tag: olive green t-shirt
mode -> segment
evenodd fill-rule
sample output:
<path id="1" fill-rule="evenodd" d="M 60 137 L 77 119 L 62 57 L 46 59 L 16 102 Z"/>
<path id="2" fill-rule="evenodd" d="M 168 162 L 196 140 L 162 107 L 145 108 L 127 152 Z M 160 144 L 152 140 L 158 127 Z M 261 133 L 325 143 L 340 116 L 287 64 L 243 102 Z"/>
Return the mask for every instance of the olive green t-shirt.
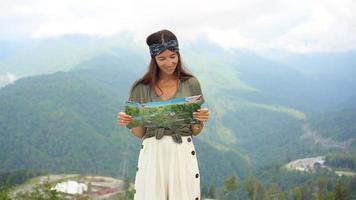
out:
<path id="1" fill-rule="evenodd" d="M 202 91 L 198 79 L 195 77 L 190 77 L 190 78 L 184 81 L 180 81 L 178 88 L 174 96 L 169 99 L 188 97 L 189 96 L 202 95 Z M 152 87 L 152 89 L 147 85 L 143 84 L 139 84 L 134 88 L 133 89 L 130 95 L 130 100 L 136 102 L 143 103 L 155 101 L 162 101 L 158 95 L 156 93 Z M 203 101 L 204 103 L 204 99 L 203 97 Z"/>

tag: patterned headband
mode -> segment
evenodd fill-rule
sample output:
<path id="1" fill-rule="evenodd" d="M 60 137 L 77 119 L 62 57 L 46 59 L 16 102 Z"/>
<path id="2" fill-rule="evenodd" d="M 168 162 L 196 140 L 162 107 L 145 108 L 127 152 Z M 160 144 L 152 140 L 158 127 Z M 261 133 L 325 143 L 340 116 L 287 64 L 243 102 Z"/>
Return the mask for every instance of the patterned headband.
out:
<path id="1" fill-rule="evenodd" d="M 168 49 L 174 52 L 178 52 L 179 50 L 178 45 L 178 41 L 176 40 L 171 40 L 162 44 L 153 44 L 149 46 L 151 56 L 155 56 L 161 53 L 165 50 Z"/>

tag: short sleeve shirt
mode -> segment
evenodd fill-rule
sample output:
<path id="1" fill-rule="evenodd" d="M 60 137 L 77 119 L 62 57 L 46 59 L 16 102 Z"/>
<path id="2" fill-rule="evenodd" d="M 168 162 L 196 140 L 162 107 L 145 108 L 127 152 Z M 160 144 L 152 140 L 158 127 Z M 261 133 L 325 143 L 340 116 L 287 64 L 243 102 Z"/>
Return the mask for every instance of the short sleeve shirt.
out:
<path id="1" fill-rule="evenodd" d="M 180 81 L 178 88 L 174 96 L 169 99 L 188 97 L 188 96 L 203 95 L 201 89 L 200 84 L 197 78 L 193 76 L 188 79 L 184 81 Z M 140 103 L 143 103 L 157 101 L 162 101 L 160 98 L 152 88 L 148 85 L 142 84 L 140 84 L 134 87 L 132 91 L 130 96 L 130 100 L 133 101 Z M 204 99 L 203 97 L 203 101 L 204 103 Z"/>

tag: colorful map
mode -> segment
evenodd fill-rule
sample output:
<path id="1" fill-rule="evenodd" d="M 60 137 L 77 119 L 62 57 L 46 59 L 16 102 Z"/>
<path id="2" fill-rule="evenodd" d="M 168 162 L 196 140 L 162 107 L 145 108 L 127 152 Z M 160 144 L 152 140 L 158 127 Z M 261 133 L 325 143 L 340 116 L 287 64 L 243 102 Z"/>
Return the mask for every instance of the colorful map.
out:
<path id="1" fill-rule="evenodd" d="M 193 117 L 192 113 L 201 108 L 203 101 L 203 95 L 199 95 L 195 96 L 191 96 L 182 98 L 178 98 L 164 101 L 150 102 L 142 104 L 135 102 L 131 101 L 127 101 L 125 107 L 125 113 L 133 117 L 133 122 L 127 125 L 127 128 L 131 128 L 140 126 L 151 127 L 167 127 L 171 126 L 175 124 L 188 123 L 192 124 L 199 123 Z"/>

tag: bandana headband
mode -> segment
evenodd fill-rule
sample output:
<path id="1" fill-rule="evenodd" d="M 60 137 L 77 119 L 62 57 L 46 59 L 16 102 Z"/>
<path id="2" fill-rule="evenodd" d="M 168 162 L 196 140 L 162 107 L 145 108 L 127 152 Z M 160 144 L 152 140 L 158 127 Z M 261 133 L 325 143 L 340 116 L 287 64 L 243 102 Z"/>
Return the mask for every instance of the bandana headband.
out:
<path id="1" fill-rule="evenodd" d="M 177 40 L 170 40 L 170 41 L 160 44 L 153 44 L 149 46 L 151 56 L 155 56 L 159 54 L 165 50 L 168 49 L 174 52 L 178 52 L 179 51 L 178 44 Z"/>

